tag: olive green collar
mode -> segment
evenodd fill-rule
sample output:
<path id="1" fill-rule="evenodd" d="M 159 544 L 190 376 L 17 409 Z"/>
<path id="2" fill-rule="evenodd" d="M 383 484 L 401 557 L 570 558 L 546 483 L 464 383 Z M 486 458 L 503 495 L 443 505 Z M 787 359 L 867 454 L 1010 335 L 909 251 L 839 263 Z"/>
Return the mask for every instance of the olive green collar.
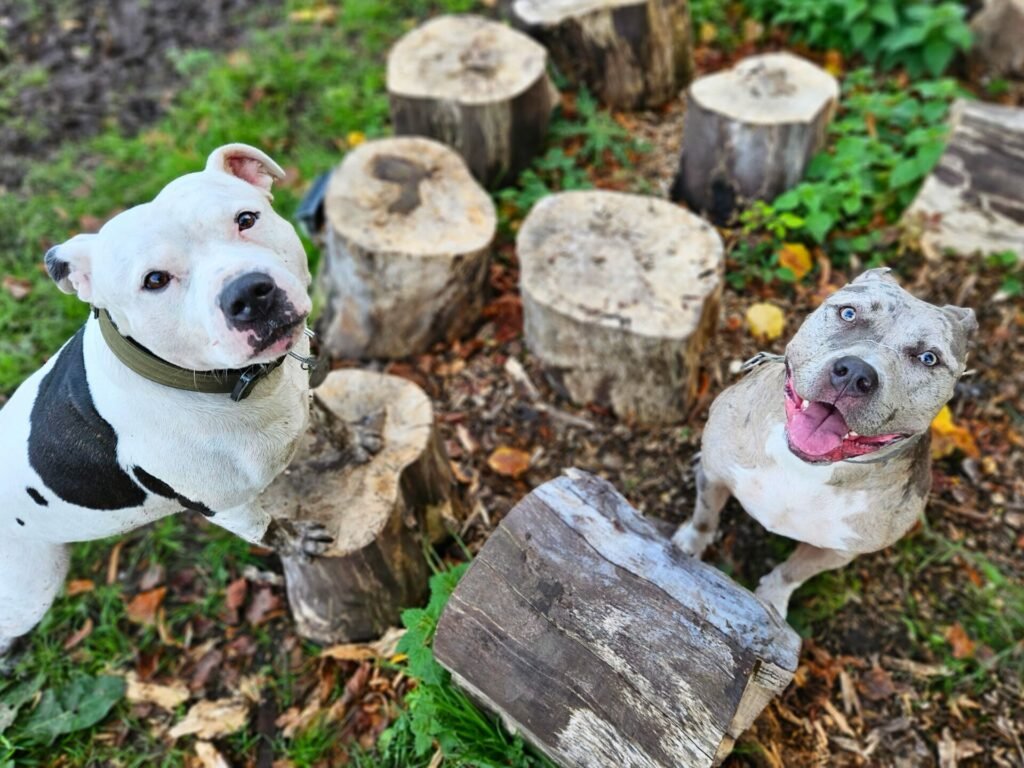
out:
<path id="1" fill-rule="evenodd" d="M 132 339 L 121 334 L 105 309 L 93 309 L 104 340 L 115 356 L 132 371 L 153 382 L 176 389 L 211 394 L 230 394 L 233 402 L 245 399 L 256 385 L 284 362 L 286 355 L 268 363 L 258 363 L 242 369 L 226 369 L 203 371 L 191 370 L 177 366 L 157 356 Z M 304 366 L 314 371 L 316 367 L 314 358 L 303 358 Z"/>

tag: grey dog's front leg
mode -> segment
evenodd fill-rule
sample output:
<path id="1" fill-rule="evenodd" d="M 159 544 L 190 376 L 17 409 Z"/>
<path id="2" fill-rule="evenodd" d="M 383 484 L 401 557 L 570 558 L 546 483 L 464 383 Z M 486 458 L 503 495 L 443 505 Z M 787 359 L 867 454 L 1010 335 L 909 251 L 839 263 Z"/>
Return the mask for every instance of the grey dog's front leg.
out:
<path id="1" fill-rule="evenodd" d="M 775 607 L 783 618 L 787 616 L 788 603 L 794 591 L 815 575 L 844 566 L 856 557 L 856 553 L 820 548 L 802 542 L 789 558 L 762 578 L 756 590 L 756 595 L 765 602 Z"/>
<path id="2" fill-rule="evenodd" d="M 730 495 L 730 491 L 726 485 L 711 479 L 705 471 L 702 464 L 698 464 L 695 473 L 696 477 L 697 495 L 694 513 L 691 519 L 679 527 L 672 539 L 673 545 L 685 554 L 700 557 L 704 550 L 712 540 L 719 524 L 720 514 Z"/>

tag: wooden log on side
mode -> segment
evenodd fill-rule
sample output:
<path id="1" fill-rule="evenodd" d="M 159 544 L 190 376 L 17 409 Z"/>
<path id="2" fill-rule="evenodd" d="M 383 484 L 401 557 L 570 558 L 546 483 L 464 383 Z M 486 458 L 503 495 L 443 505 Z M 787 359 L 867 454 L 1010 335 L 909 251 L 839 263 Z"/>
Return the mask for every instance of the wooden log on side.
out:
<path id="1" fill-rule="evenodd" d="M 926 179 L 918 195 L 904 216 L 904 226 L 919 239 L 923 251 L 929 258 L 938 259 L 948 253 L 985 256 L 1006 251 L 1016 253 L 1020 263 L 1024 261 L 1024 109 L 963 100 L 957 100 L 950 111 L 951 134 L 948 144 L 935 169 Z"/>
<path id="2" fill-rule="evenodd" d="M 754 200 L 770 200 L 801 181 L 811 158 L 825 146 L 826 130 L 838 102 L 839 87 L 836 79 L 812 63 L 787 53 L 775 53 L 748 57 L 729 70 L 696 80 L 688 90 L 680 165 L 672 193 L 673 199 L 684 202 L 719 225 L 731 223 L 737 212 Z"/>
<path id="3" fill-rule="evenodd" d="M 264 493 L 260 500 L 280 519 L 320 522 L 336 540 L 325 555 L 313 558 L 296 555 L 282 555 L 289 602 L 300 635 L 321 643 L 355 642 L 374 638 L 398 623 L 401 609 L 421 603 L 426 597 L 429 572 L 423 549 L 424 536 L 437 543 L 464 514 L 464 503 L 435 429 L 432 406 L 426 394 L 415 384 L 397 377 L 351 369 L 332 372 L 314 394 L 311 425 L 291 465 Z M 374 441 L 372 454 L 363 446 Z"/>
<path id="4" fill-rule="evenodd" d="M 456 683 L 563 767 L 697 768 L 719 763 L 768 702 L 788 685 L 798 665 L 800 638 L 774 611 L 713 567 L 681 555 L 604 480 L 572 469 L 564 476 L 538 488 L 515 507 L 479 552 L 443 612 L 434 639 L 435 658 L 451 672 Z"/>
<path id="5" fill-rule="evenodd" d="M 402 37 L 390 51 L 387 64 L 387 84 L 394 130 L 397 135 L 424 135 L 446 143 L 462 155 L 474 176 L 487 186 L 513 181 L 543 147 L 551 113 L 558 101 L 558 94 L 547 74 L 547 52 L 532 39 L 502 24 L 472 15 L 442 16 L 429 21 Z"/>
<path id="6" fill-rule="evenodd" d="M 543 42 L 559 70 L 577 85 L 584 84 L 611 108 L 624 109 L 659 106 L 675 98 L 691 79 L 693 70 L 691 22 L 687 0 L 515 0 L 511 4 L 512 21 Z"/>
<path id="7" fill-rule="evenodd" d="M 406 137 L 367 142 L 348 154 L 329 182 L 324 202 L 326 251 L 317 284 L 323 310 L 316 327 L 326 351 L 334 357 L 398 357 L 425 352 L 436 342 L 453 340 L 470 331 L 482 307 L 491 246 L 498 225 L 493 201 L 469 173 L 461 157 L 444 145 L 427 139 Z"/>
<path id="8" fill-rule="evenodd" d="M 595 403 L 611 408 L 621 417 L 647 423 L 669 423 L 683 419 L 696 391 L 700 352 L 716 329 L 723 268 L 722 240 L 709 224 L 676 205 L 655 198 L 602 191 L 560 193 L 541 200 L 525 219 L 517 238 L 526 343 L 545 365 L 550 382 L 578 404 Z"/>

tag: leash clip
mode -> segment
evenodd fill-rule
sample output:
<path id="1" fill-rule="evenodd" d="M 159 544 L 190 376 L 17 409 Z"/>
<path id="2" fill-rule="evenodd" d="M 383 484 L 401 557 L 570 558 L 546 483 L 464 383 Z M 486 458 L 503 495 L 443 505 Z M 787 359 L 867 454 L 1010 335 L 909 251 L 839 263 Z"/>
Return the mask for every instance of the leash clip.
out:
<path id="1" fill-rule="evenodd" d="M 238 380 L 230 395 L 232 401 L 238 402 L 248 397 L 257 383 L 264 378 L 273 370 L 273 366 L 264 363 L 251 366 L 240 375 Z"/>

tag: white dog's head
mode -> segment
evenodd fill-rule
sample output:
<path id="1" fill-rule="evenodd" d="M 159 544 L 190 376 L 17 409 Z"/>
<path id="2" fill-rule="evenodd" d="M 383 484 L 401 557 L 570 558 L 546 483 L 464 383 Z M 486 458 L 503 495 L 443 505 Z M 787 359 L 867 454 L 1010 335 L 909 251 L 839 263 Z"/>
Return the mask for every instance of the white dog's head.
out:
<path id="1" fill-rule="evenodd" d="M 310 280 L 306 254 L 292 226 L 271 208 L 272 181 L 284 178 L 283 170 L 263 152 L 243 144 L 230 144 L 213 151 L 203 171 L 180 177 L 166 186 L 153 201 L 125 211 L 107 222 L 97 234 L 81 234 L 47 252 L 46 269 L 61 289 L 109 312 L 121 333 L 135 340 L 154 354 L 181 367 L 199 370 L 242 367 L 275 359 L 290 349 L 303 334 L 304 322 L 312 307 L 308 292 Z"/>

